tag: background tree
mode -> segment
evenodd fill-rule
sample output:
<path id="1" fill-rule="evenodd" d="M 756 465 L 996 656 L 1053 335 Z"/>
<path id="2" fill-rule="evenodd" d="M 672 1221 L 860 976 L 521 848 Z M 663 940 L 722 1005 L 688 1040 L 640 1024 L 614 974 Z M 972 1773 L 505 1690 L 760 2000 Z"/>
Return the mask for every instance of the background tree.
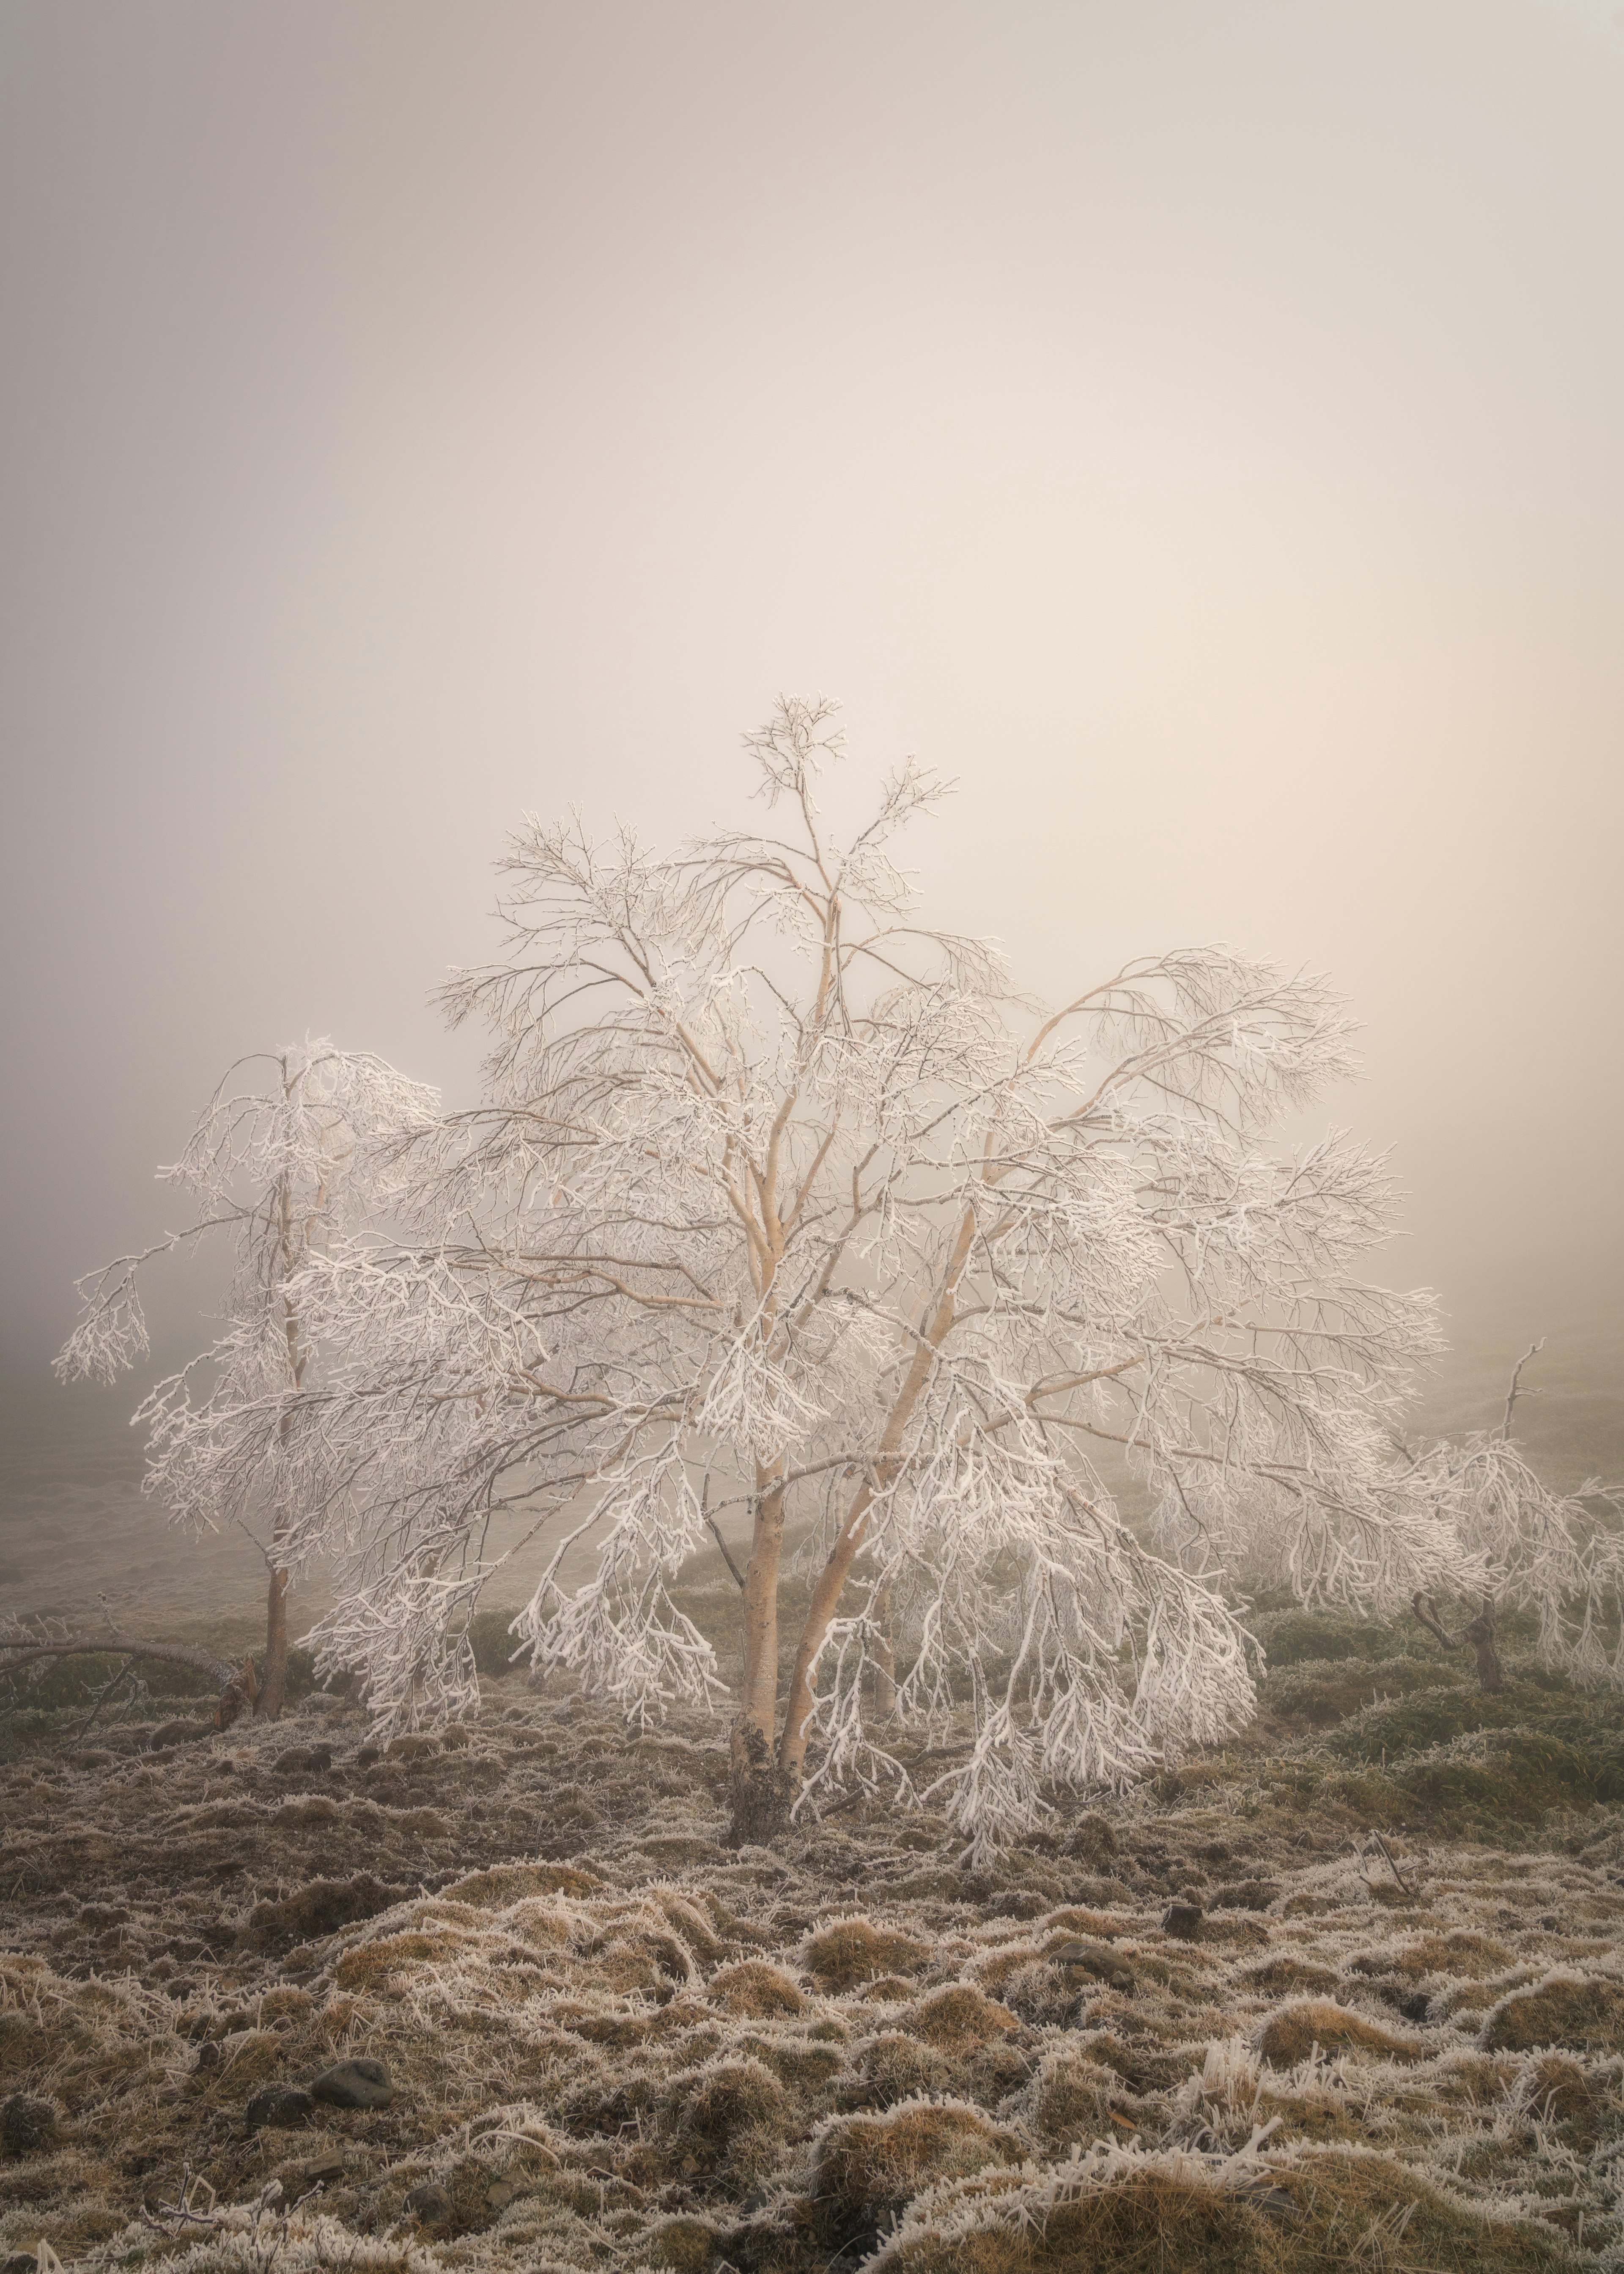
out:
<path id="1" fill-rule="evenodd" d="M 1496 1633 L 1496 1614 L 1502 1608 L 1532 1610 L 1538 1618 L 1537 1653 L 1541 1661 L 1586 1688 L 1624 1684 L 1624 1492 L 1592 1477 L 1573 1495 L 1554 1495 L 1543 1483 L 1510 1434 L 1524 1368 L 1545 1345 L 1537 1341 L 1513 1369 L 1500 1427 L 1400 1451 L 1411 1480 L 1427 1496 L 1459 1545 L 1459 1559 L 1447 1592 L 1471 1599 L 1471 1615 L 1459 1629 L 1449 1630 L 1431 1592 L 1417 1592 L 1412 1606 L 1424 1624 L 1447 1647 L 1471 1646 L 1483 1689 L 1495 1691 L 1505 1685 Z"/>
<path id="2" fill-rule="evenodd" d="M 1350 1069 L 1348 1022 L 1326 983 L 1213 946 L 1140 960 L 1046 1013 L 1016 998 L 986 945 L 918 923 L 890 845 L 943 787 L 910 762 L 887 781 L 869 822 L 838 845 L 819 819 L 817 780 L 839 745 L 828 702 L 786 698 L 747 744 L 773 825 L 657 855 L 624 830 L 599 847 L 578 823 L 525 825 L 503 864 L 507 956 L 448 990 L 452 1015 L 486 1019 L 495 1036 L 484 1103 L 413 1142 L 411 1216 L 440 1233 L 408 1251 L 350 1250 L 304 1278 L 351 1369 L 326 1419 L 335 1468 L 395 1464 L 387 1551 L 324 1625 L 325 1664 L 368 1661 L 382 1719 L 410 1718 L 446 1603 L 482 1578 L 477 1526 L 498 1503 L 570 1521 L 516 1630 L 538 1667 L 569 1668 L 635 1720 L 717 1690 L 711 1647 L 672 1602 L 667 1583 L 729 1509 L 747 1518 L 742 1675 L 731 1744 L 737 1832 L 769 1831 L 801 1792 L 839 1782 L 913 1791 L 906 1753 L 968 1701 L 974 1744 L 929 1789 L 983 1845 L 1037 1821 L 1046 1784 L 1116 1780 L 1237 1726 L 1254 1703 L 1241 1630 L 1217 1583 L 1259 1544 L 1302 1598 L 1393 1606 L 1442 1581 L 1451 1543 L 1429 1498 L 1395 1468 L 1390 1434 L 1413 1366 L 1438 1345 L 1430 1301 L 1365 1285 L 1355 1267 L 1388 1227 L 1383 1164 L 1335 1134 L 1292 1156 L 1268 1148 L 1267 1131 Z M 795 1558 L 810 1582 L 786 1680 L 778 1678 L 783 1581 Z M 566 1593 L 564 1556 L 596 1533 L 596 1573 Z M 1126 1480 L 1149 1527 L 1125 1523 L 1116 1497 Z"/>
<path id="3" fill-rule="evenodd" d="M 385 1142 L 429 1125 L 437 1111 L 437 1096 L 371 1055 L 342 1052 L 323 1041 L 238 1061 L 227 1072 L 175 1164 L 158 1173 L 198 1198 L 195 1221 L 139 1254 L 124 1256 L 77 1283 L 82 1315 L 56 1364 L 60 1378 L 111 1381 L 150 1347 L 138 1283 L 141 1268 L 154 1258 L 222 1234 L 236 1250 L 222 1334 L 199 1356 L 154 1388 L 133 1418 L 148 1431 L 145 1490 L 165 1502 L 173 1518 L 196 1531 L 238 1524 L 258 1545 L 267 1566 L 267 1644 L 262 1666 L 244 1683 L 258 1714 L 279 1717 L 287 1693 L 287 1586 L 312 1554 L 339 1543 L 354 1507 L 343 1480 L 304 1457 L 320 1434 L 301 1429 L 304 1406 L 320 1385 L 322 1354 L 297 1291 L 335 1239 L 356 1239 L 387 1216 L 396 1193 Z M 235 1088 L 247 1068 L 271 1069 L 262 1087 Z M 108 1640 L 91 1637 L 84 1646 L 106 1651 Z"/>

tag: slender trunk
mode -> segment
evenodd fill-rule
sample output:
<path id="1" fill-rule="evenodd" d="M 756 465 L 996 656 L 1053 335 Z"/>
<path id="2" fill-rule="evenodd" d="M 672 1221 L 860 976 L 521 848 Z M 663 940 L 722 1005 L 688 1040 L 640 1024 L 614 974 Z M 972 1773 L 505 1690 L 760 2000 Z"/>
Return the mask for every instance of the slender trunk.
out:
<path id="1" fill-rule="evenodd" d="M 895 1712 L 897 1701 L 894 1648 L 891 1620 L 891 1596 L 889 1585 L 876 1591 L 871 1610 L 877 1630 L 875 1649 L 874 1707 L 876 1718 L 888 1718 Z"/>
<path id="2" fill-rule="evenodd" d="M 286 1702 L 288 1645 L 285 1599 L 290 1571 L 278 1565 L 277 1552 L 283 1545 L 284 1526 L 279 1522 L 273 1530 L 268 1585 L 265 1661 L 254 1706 L 255 1717 L 279 1721 Z M 291 1179 L 284 1174 L 280 1183 L 281 1255 L 284 1285 L 298 1261 L 294 1238 Z M 282 1300 L 284 1332 L 293 1390 L 299 1392 L 309 1355 L 302 1344 L 297 1316 L 284 1293 Z M 278 1425 L 278 1440 L 285 1453 L 289 1432 L 290 1414 L 284 1409 Z M 326 1193 L 325 1174 L 317 1198 L 318 1209 Z M 292 1095 L 283 1061 L 284 1093 Z M 308 1253 L 308 1225 L 303 1246 Z"/>
<path id="3" fill-rule="evenodd" d="M 974 1209 L 967 1208 L 962 1216 L 940 1293 L 922 1333 L 917 1338 L 914 1358 L 886 1424 L 876 1461 L 857 1490 L 839 1534 L 815 1587 L 796 1657 L 779 1746 L 779 1774 L 792 1792 L 800 1784 L 807 1749 L 806 1728 L 813 1707 L 812 1673 L 830 1623 L 864 1540 L 868 1517 L 876 1497 L 889 1488 L 898 1474 L 906 1433 L 941 1346 L 954 1321 L 959 1284 L 969 1257 L 975 1224 Z"/>
<path id="4" fill-rule="evenodd" d="M 1472 1645 L 1476 1658 L 1477 1671 L 1482 1690 L 1486 1693 L 1497 1693 L 1505 1687 L 1503 1670 L 1497 1653 L 1494 1628 L 1494 1607 L 1492 1598 L 1485 1597 L 1481 1613 L 1462 1630 L 1462 1638 Z"/>
<path id="5" fill-rule="evenodd" d="M 1492 1596 L 1485 1594 L 1478 1615 L 1453 1634 L 1443 1626 L 1432 1599 L 1420 1592 L 1412 1598 L 1412 1606 L 1423 1624 L 1447 1648 L 1455 1648 L 1466 1642 L 1473 1647 L 1480 1687 L 1485 1693 L 1495 1693 L 1504 1689 L 1505 1678 L 1496 1647 L 1494 1601 Z"/>
<path id="6" fill-rule="evenodd" d="M 265 1659 L 255 1704 L 255 1717 L 279 1721 L 286 1701 L 288 1653 L 286 1595 L 289 1577 L 289 1570 L 272 1567 L 269 1577 Z"/>
<path id="7" fill-rule="evenodd" d="M 783 1488 L 770 1472 L 758 1467 L 756 1510 L 743 1594 L 743 1674 L 740 1710 L 733 1728 L 730 1745 L 732 1835 L 735 1842 L 761 1842 L 785 1826 L 789 1799 L 773 1760 L 778 1682 L 778 1609 L 785 1513 Z"/>
<path id="8" fill-rule="evenodd" d="M 829 1625 L 861 1544 L 873 1492 L 867 1482 L 860 1488 L 840 1534 L 814 1587 L 795 1659 L 778 1750 L 779 1775 L 792 1791 L 800 1785 L 807 1749 L 806 1728 L 813 1707 L 813 1669 Z"/>

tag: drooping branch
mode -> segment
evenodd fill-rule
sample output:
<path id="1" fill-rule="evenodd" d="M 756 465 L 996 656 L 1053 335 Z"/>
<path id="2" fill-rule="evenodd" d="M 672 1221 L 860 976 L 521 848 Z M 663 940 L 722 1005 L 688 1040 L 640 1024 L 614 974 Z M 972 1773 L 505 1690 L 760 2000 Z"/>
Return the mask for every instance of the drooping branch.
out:
<path id="1" fill-rule="evenodd" d="M 202 1675 L 213 1683 L 217 1693 L 215 1728 L 228 1728 L 244 1708 L 252 1706 L 256 1695 L 256 1679 L 252 1658 L 239 1668 L 196 1645 L 109 1633 L 102 1636 L 75 1635 L 43 1639 L 33 1633 L 0 1638 L 0 1679 L 13 1676 L 37 1664 L 70 1656 L 123 1656 L 132 1664 L 151 1661 L 177 1665 Z"/>

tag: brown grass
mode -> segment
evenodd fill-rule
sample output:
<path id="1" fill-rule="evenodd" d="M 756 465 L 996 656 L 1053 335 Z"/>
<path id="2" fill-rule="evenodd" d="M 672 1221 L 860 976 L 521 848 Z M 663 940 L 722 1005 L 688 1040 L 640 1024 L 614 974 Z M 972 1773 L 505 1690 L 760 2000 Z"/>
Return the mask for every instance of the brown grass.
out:
<path id="1" fill-rule="evenodd" d="M 1541 2046 L 1560 2045 L 1605 2052 L 1624 2048 L 1624 1984 L 1604 1978 L 1551 1981 L 1509 1995 L 1490 2014 L 1481 2038 L 1485 2050 L 1524 2051 Z"/>
<path id="2" fill-rule="evenodd" d="M 1363 2052 L 1402 2062 L 1413 2062 L 1424 2057 L 1424 2048 L 1413 2038 L 1401 2037 L 1347 2008 L 1328 2001 L 1310 1999 L 1291 2004 L 1271 2015 L 1258 2036 L 1258 2045 L 1264 2059 L 1275 2068 L 1292 2068 L 1307 2058 L 1316 2043 L 1326 2052 Z"/>
<path id="3" fill-rule="evenodd" d="M 959 2104 L 905 2106 L 883 2118 L 854 2118 L 829 2127 L 817 2143 L 811 2195 L 814 2229 L 829 2248 L 849 2253 L 875 2236 L 881 2227 L 926 2187 L 1021 2161 L 1019 2140 L 980 2112 Z"/>
<path id="4" fill-rule="evenodd" d="M 958 1984 L 936 1992 L 912 2005 L 899 2026 L 903 2030 L 946 2052 L 964 2056 L 996 2041 L 1019 2027 L 1018 2017 L 1004 2006 L 989 1999 L 974 1984 Z"/>
<path id="5" fill-rule="evenodd" d="M 705 1993 L 708 2001 L 727 2014 L 752 2018 L 799 2014 L 805 2010 L 806 2000 L 792 1978 L 781 1969 L 765 1962 L 751 1960 L 722 1969 L 711 1978 Z"/>
<path id="6" fill-rule="evenodd" d="M 1329 2268 L 1362 2268 L 1372 2274 L 1552 2274 L 1571 2263 L 1562 2241 L 1538 2226 L 1480 2218 L 1373 2158 L 1344 2158 L 1332 2153 L 1260 2175 L 1255 2187 L 1226 2187 L 1154 2165 L 1058 2202 L 1045 2216 L 1020 2218 L 1021 2198 L 1011 2188 L 983 2187 L 979 2207 L 971 2181 L 962 2207 L 963 2230 L 940 2212 L 945 2232 L 918 2233 L 907 2228 L 873 2260 L 874 2274 L 1325 2274 Z"/>

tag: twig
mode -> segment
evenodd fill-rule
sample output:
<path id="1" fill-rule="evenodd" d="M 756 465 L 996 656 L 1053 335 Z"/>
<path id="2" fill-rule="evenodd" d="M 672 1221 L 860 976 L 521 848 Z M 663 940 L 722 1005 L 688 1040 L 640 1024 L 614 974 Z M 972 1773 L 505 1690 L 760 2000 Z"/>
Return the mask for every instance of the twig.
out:
<path id="1" fill-rule="evenodd" d="M 1500 1435 L 1503 1442 L 1509 1438 L 1515 1404 L 1519 1394 L 1529 1395 L 1543 1394 L 1538 1389 L 1521 1390 L 1520 1376 L 1524 1366 L 1545 1347 L 1545 1338 L 1541 1337 L 1531 1344 L 1516 1364 L 1513 1371 L 1507 1392 Z"/>
<path id="2" fill-rule="evenodd" d="M 1402 1890 L 1407 1894 L 1412 1895 L 1414 1892 L 1410 1886 L 1381 1835 L 1376 1832 L 1372 1836 L 1393 1872 Z"/>
<path id="3" fill-rule="evenodd" d="M 710 1480 L 707 1473 L 702 1487 L 702 1510 L 711 1531 L 729 1570 L 742 1593 L 746 1584 L 743 1574 L 740 1571 L 718 1525 L 709 1509 L 708 1499 Z"/>

